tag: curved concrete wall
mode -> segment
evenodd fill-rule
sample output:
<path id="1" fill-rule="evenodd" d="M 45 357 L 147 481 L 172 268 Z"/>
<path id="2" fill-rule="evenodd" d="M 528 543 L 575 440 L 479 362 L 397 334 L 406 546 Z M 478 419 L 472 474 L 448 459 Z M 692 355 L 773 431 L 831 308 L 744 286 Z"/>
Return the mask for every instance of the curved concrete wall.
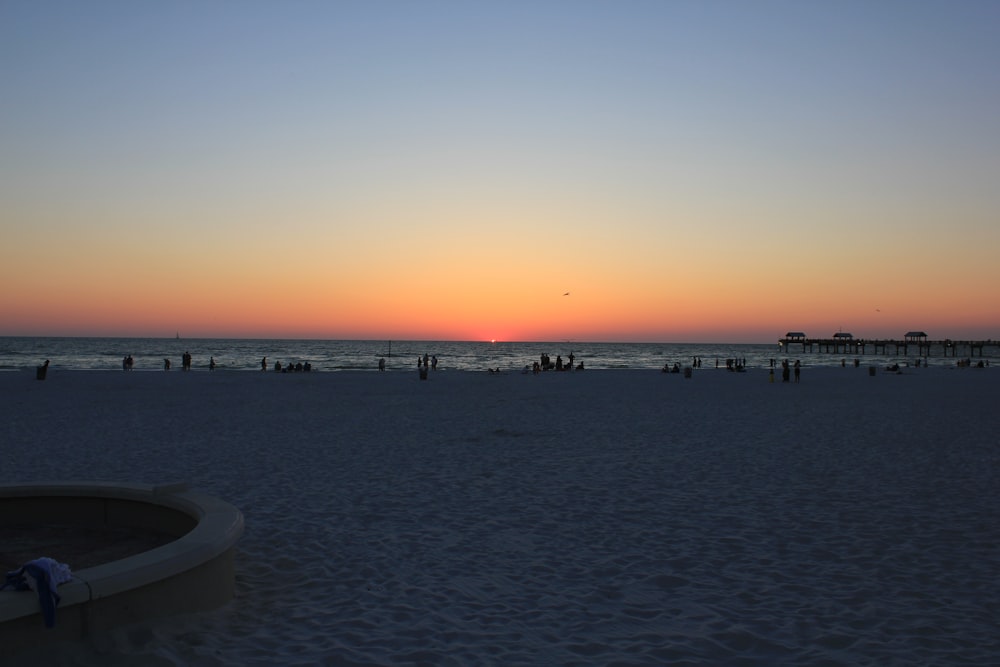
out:
<path id="1" fill-rule="evenodd" d="M 243 515 L 234 506 L 180 484 L 160 486 L 63 482 L 27 485 L 0 485 L 0 523 L 70 524 L 91 527 L 151 527 L 178 538 L 164 545 L 129 557 L 74 572 L 72 581 L 60 586 L 55 628 L 45 628 L 35 592 L 0 591 L 0 645 L 7 651 L 15 651 L 50 640 L 74 640 L 124 624 L 163 615 L 215 608 L 230 600 L 234 593 L 233 555 L 244 528 Z"/>

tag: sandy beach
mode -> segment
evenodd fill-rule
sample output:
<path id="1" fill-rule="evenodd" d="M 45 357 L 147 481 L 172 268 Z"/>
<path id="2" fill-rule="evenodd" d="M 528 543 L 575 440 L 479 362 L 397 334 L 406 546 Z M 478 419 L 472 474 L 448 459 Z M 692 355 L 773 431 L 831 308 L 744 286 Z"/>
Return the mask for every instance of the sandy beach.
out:
<path id="1" fill-rule="evenodd" d="M 32 372 L 0 372 L 4 481 L 97 480 L 158 484 L 183 480 L 242 509 L 247 525 L 237 556 L 237 598 L 222 609 L 126 628 L 82 646 L 40 647 L 39 654 L 64 664 L 221 665 L 983 665 L 1000 657 L 1000 458 L 996 414 L 1000 385 L 996 369 L 957 368 L 943 363 L 929 368 L 904 368 L 901 374 L 857 368 L 804 368 L 801 383 L 769 382 L 767 371 L 695 370 L 692 378 L 642 370 L 523 373 L 432 372 L 425 382 L 414 371 L 313 373 L 63 371 L 37 382 Z"/>

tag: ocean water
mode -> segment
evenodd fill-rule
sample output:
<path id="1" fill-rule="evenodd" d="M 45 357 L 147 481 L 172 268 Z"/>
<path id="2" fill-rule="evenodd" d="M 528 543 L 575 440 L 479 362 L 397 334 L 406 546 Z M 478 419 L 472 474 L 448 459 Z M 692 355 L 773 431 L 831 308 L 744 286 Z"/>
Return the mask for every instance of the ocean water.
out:
<path id="1" fill-rule="evenodd" d="M 182 356 L 186 351 L 193 356 L 193 370 L 207 370 L 212 357 L 220 371 L 258 371 L 265 356 L 270 370 L 276 362 L 286 363 L 309 362 L 315 371 L 376 370 L 379 358 L 385 357 L 388 370 L 413 370 L 417 359 L 425 354 L 438 357 L 438 370 L 480 371 L 485 369 L 518 370 L 547 354 L 554 363 L 558 354 L 566 361 L 572 352 L 575 362 L 591 369 L 660 369 L 666 364 L 691 365 L 697 357 L 704 368 L 726 368 L 726 359 L 742 359 L 748 368 L 764 368 L 783 359 L 800 360 L 804 366 L 838 366 L 857 362 L 863 365 L 915 365 L 918 361 L 935 365 L 955 365 L 956 357 L 931 356 L 927 358 L 869 353 L 861 355 L 783 350 L 776 344 L 551 342 L 400 341 L 263 339 L 77 338 L 65 337 L 0 337 L 0 371 L 31 369 L 48 359 L 53 370 L 120 370 L 124 356 L 132 355 L 137 371 L 163 370 L 165 358 L 171 360 L 172 369 L 180 369 Z M 1000 362 L 1000 346 L 989 345 L 973 361 Z"/>

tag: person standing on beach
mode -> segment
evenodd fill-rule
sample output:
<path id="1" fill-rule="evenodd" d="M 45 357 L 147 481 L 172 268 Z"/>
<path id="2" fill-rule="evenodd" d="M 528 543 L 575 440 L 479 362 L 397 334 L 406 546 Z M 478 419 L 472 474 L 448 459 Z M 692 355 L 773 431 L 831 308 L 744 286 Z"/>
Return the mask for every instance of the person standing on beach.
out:
<path id="1" fill-rule="evenodd" d="M 214 371 L 216 366 L 216 364 L 214 360 L 214 356 L 210 357 L 209 369 L 210 371 Z"/>
<path id="2" fill-rule="evenodd" d="M 267 372 L 267 361 L 266 356 L 262 358 L 261 365 L 261 371 Z"/>
<path id="3" fill-rule="evenodd" d="M 800 379 L 800 369 L 801 365 L 799 360 L 796 360 L 794 364 L 794 379 L 795 383 L 799 383 Z"/>

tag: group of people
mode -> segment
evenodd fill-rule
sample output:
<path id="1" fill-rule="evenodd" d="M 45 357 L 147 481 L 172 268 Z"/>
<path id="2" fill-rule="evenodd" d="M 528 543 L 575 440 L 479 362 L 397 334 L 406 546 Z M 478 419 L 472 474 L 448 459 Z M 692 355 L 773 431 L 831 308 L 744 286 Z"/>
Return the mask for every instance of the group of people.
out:
<path id="1" fill-rule="evenodd" d="M 191 352 L 186 352 L 181 355 L 181 371 L 187 371 L 191 370 Z M 215 357 L 210 357 L 208 363 L 208 370 L 213 371 L 215 370 Z M 168 371 L 170 370 L 170 359 L 164 357 L 163 362 L 163 370 Z M 130 354 L 126 359 L 128 363 L 128 368 L 124 370 L 132 370 L 132 357 Z"/>
<path id="2" fill-rule="evenodd" d="M 684 372 L 686 377 L 691 377 L 691 372 L 693 368 L 700 368 L 702 365 L 702 361 L 701 357 L 695 356 L 692 359 L 692 365 L 685 367 Z M 671 367 L 670 362 L 666 362 L 661 370 L 662 373 L 681 373 L 681 368 L 679 362 L 675 362 Z M 728 367 L 733 360 L 727 360 L 727 367 Z M 718 359 L 716 359 L 716 368 L 718 368 Z"/>
<path id="3" fill-rule="evenodd" d="M 549 355 L 544 353 L 540 355 L 539 361 L 532 363 L 532 372 L 537 374 L 542 371 L 553 370 L 559 371 L 584 370 L 584 364 L 582 361 L 576 366 L 574 366 L 575 355 L 571 350 L 568 356 L 568 361 L 564 362 L 561 355 L 557 355 L 555 362 L 552 361 Z"/>
<path id="4" fill-rule="evenodd" d="M 782 375 L 782 382 L 789 382 L 792 371 L 794 368 L 794 380 L 797 384 L 800 380 L 801 364 L 799 360 L 796 360 L 793 365 L 790 365 L 788 360 L 786 359 L 781 361 Z M 772 367 L 770 371 L 771 379 L 773 381 L 774 370 L 772 361 Z"/>
<path id="5" fill-rule="evenodd" d="M 726 360 L 726 369 L 731 372 L 745 372 L 746 364 L 745 358 L 731 358 Z M 715 365 L 718 367 L 718 360 Z"/>
<path id="6" fill-rule="evenodd" d="M 426 354 L 417 357 L 417 367 L 422 379 L 426 379 L 427 370 L 437 370 L 438 362 L 436 355 L 430 355 Z M 385 371 L 387 366 L 385 357 L 383 356 L 379 358 L 378 365 L 378 371 Z"/>
<path id="7" fill-rule="evenodd" d="M 275 361 L 273 368 L 274 372 L 284 373 L 301 372 L 310 372 L 312 367 L 310 362 L 297 362 L 295 363 L 289 362 L 283 365 L 280 361 Z M 267 356 L 266 356 L 261 359 L 261 371 L 267 372 L 268 368 Z"/>
<path id="8" fill-rule="evenodd" d="M 182 355 L 182 370 L 186 371 L 190 371 L 192 367 L 192 355 L 188 352 L 184 352 Z M 128 366 L 124 370 L 131 370 L 134 362 L 130 354 L 123 363 Z M 164 358 L 163 369 L 168 372 L 171 368 L 171 362 L 169 358 Z M 216 365 L 213 357 L 210 357 L 209 369 L 214 370 Z"/>
<path id="9" fill-rule="evenodd" d="M 429 356 L 426 352 L 422 357 L 418 356 L 417 361 L 418 373 L 421 380 L 426 380 L 428 376 L 428 370 L 430 369 L 437 370 L 438 361 L 436 356 Z"/>
<path id="10" fill-rule="evenodd" d="M 681 373 L 681 368 L 679 362 L 675 362 L 672 367 L 668 361 L 661 370 L 661 373 L 677 374 Z M 693 368 L 700 365 L 700 359 L 695 358 L 693 365 L 686 366 L 683 370 L 684 377 L 689 379 L 692 378 Z"/>
<path id="11" fill-rule="evenodd" d="M 312 365 L 308 362 L 298 362 L 294 363 L 290 362 L 284 365 L 279 362 L 275 362 L 272 369 L 276 372 L 308 372 L 312 370 Z M 192 369 L 192 355 L 188 352 L 184 352 L 182 356 L 182 370 L 189 371 Z M 133 370 L 135 363 L 132 355 L 126 355 L 122 361 L 122 367 L 124 371 L 129 371 Z M 167 371 L 171 370 L 172 364 L 170 358 L 163 358 L 163 369 Z M 218 365 L 212 355 L 207 366 L 210 371 L 214 371 Z M 261 370 L 266 372 L 269 368 L 266 356 L 261 361 Z"/>

